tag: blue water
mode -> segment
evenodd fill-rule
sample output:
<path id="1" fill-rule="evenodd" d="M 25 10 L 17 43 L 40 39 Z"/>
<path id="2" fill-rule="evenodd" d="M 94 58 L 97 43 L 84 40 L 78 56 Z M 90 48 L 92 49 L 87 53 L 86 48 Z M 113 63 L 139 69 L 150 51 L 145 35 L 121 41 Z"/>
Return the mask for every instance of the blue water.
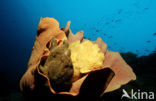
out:
<path id="1" fill-rule="evenodd" d="M 97 37 L 101 37 L 107 44 L 109 50 L 120 52 L 133 52 L 139 56 L 151 54 L 154 51 L 156 51 L 156 0 L 1 0 L 0 3 L 0 52 L 1 64 L 0 69 L 7 75 L 15 75 L 13 76 L 8 76 L 9 80 L 5 80 L 9 83 L 13 81 L 19 80 L 21 76 L 25 71 L 27 62 L 31 53 L 32 46 L 35 39 L 37 26 L 41 17 L 53 17 L 57 19 L 60 23 L 60 27 L 65 27 L 67 21 L 71 20 L 71 30 L 75 33 L 78 31 L 82 30 L 85 32 L 84 37 L 95 41 Z"/>

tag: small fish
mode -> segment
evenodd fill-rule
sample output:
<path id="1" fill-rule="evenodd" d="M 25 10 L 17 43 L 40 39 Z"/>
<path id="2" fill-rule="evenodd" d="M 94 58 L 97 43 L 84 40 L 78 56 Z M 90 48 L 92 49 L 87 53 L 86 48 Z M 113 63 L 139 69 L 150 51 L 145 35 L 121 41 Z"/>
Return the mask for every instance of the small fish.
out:
<path id="1" fill-rule="evenodd" d="M 136 50 L 136 52 L 139 52 L 139 50 Z"/>
<path id="2" fill-rule="evenodd" d="M 118 49 L 120 50 L 118 51 L 122 53 L 124 51 L 122 49 Z"/>
<path id="3" fill-rule="evenodd" d="M 144 50 L 147 52 L 149 52 L 149 50 Z"/>
<path id="4" fill-rule="evenodd" d="M 106 33 L 102 34 L 105 36 L 106 36 Z"/>
<path id="5" fill-rule="evenodd" d="M 144 8 L 144 10 L 148 10 L 150 8 Z"/>
<path id="6" fill-rule="evenodd" d="M 117 20 L 114 21 L 116 22 L 121 22 L 121 19 L 117 19 Z"/>
<path id="7" fill-rule="evenodd" d="M 108 25 L 109 23 L 110 22 L 106 22 L 105 25 Z"/>
<path id="8" fill-rule="evenodd" d="M 101 24 L 99 23 L 101 22 L 97 22 L 97 25 Z"/>
<path id="9" fill-rule="evenodd" d="M 152 41 L 148 40 L 145 42 L 149 43 Z"/>
<path id="10" fill-rule="evenodd" d="M 112 38 L 112 36 L 107 37 L 110 38 Z"/>
<path id="11" fill-rule="evenodd" d="M 153 33 L 153 36 L 156 36 L 156 33 Z"/>
<path id="12" fill-rule="evenodd" d="M 154 53 L 156 53 L 156 50 L 153 50 L 155 51 L 151 51 Z"/>
<path id="13" fill-rule="evenodd" d="M 114 20 L 111 20 L 111 22 L 114 22 Z"/>
<path id="14" fill-rule="evenodd" d="M 141 8 L 139 6 L 139 4 L 140 3 L 136 2 L 132 4 L 137 8 Z"/>
<path id="15" fill-rule="evenodd" d="M 96 31 L 97 32 L 99 32 L 98 28 Z"/>
<path id="16" fill-rule="evenodd" d="M 122 13 L 122 9 L 121 8 L 118 12 L 118 14 L 121 14 Z"/>

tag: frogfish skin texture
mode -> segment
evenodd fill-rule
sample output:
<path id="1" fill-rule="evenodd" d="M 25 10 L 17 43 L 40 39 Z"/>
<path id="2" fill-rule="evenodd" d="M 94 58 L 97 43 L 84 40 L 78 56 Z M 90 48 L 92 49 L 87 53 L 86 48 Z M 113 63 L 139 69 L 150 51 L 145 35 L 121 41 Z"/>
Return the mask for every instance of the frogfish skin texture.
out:
<path id="1" fill-rule="evenodd" d="M 57 43 L 57 42 L 55 38 L 53 37 L 51 42 L 51 46 L 50 53 L 44 64 L 45 65 L 41 64 L 40 64 L 39 68 L 43 73 L 44 74 L 50 79 L 50 83 L 53 88 L 56 92 L 67 91 L 68 91 L 72 84 L 72 82 L 70 82 L 72 78 L 74 70 L 73 71 L 73 67 L 72 62 L 70 57 L 71 53 L 72 52 L 68 49 L 69 45 L 69 44 L 66 39 L 58 48 Z"/>

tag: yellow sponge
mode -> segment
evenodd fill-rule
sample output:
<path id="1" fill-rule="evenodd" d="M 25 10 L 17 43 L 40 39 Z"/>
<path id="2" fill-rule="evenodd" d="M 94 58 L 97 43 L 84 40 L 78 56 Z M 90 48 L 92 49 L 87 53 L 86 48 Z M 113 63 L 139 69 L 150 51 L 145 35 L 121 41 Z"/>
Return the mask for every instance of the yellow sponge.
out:
<path id="1" fill-rule="evenodd" d="M 74 77 L 78 77 L 80 74 L 81 73 L 87 73 L 95 69 L 97 69 L 101 68 L 105 57 L 104 58 L 104 54 L 100 51 L 100 49 L 97 44 L 93 44 L 91 41 L 87 40 L 85 42 L 81 43 L 79 42 L 81 41 L 77 41 L 75 42 L 70 44 L 69 48 L 71 51 L 71 58 L 74 68 Z"/>

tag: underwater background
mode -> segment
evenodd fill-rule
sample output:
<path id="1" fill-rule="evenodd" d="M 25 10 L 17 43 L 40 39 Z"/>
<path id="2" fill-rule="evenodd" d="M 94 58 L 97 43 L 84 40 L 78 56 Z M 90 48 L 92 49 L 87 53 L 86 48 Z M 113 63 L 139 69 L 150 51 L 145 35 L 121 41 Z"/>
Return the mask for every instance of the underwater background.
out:
<path id="1" fill-rule="evenodd" d="M 60 27 L 65 27 L 67 21 L 71 21 L 71 30 L 75 33 L 81 30 L 85 31 L 84 32 L 84 37 L 91 40 L 96 40 L 99 36 L 107 43 L 108 49 L 113 51 L 120 52 L 129 65 L 133 68 L 138 78 L 138 83 L 144 88 L 150 91 L 155 91 L 156 81 L 156 42 L 156 0 L 0 0 L 0 100 L 17 99 L 19 94 L 20 97 L 19 88 L 19 81 L 21 77 L 27 69 L 27 63 L 29 59 L 32 49 L 34 42 L 39 21 L 41 17 L 53 17 L 60 22 Z"/>

